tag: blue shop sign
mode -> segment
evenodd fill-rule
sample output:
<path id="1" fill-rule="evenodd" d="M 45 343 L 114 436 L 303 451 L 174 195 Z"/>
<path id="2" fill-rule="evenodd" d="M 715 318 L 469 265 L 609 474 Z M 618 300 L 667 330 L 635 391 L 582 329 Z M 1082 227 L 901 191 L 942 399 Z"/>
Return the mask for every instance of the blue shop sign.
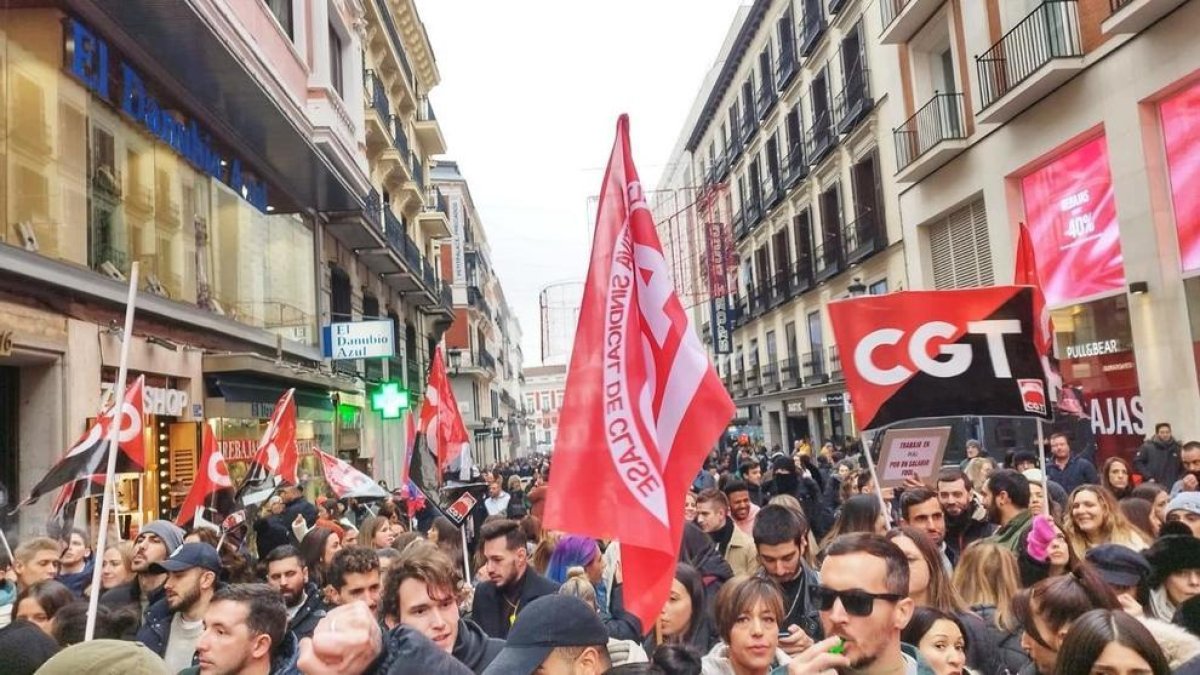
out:
<path id="1" fill-rule="evenodd" d="M 235 157 L 226 162 L 213 145 L 211 135 L 193 119 L 184 120 L 162 105 L 147 89 L 141 75 L 128 64 L 111 53 L 107 42 L 78 20 L 69 17 L 66 21 L 66 61 L 68 71 L 92 93 L 114 105 L 129 118 L 172 148 L 197 169 L 223 182 L 261 211 L 267 211 L 267 189 L 265 183 L 243 172 L 241 161 Z"/>

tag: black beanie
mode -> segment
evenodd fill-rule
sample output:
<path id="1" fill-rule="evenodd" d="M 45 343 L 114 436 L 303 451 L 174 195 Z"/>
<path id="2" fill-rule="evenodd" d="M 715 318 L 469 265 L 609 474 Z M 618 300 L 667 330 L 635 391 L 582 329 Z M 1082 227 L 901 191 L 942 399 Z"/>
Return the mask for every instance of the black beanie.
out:
<path id="1" fill-rule="evenodd" d="M 0 664 L 5 675 L 33 675 L 47 661 L 60 650 L 57 642 L 36 625 L 24 620 L 14 620 L 11 624 L 0 630 Z"/>
<path id="2" fill-rule="evenodd" d="M 1148 580 L 1149 587 L 1154 588 L 1160 586 L 1167 577 L 1177 571 L 1200 568 L 1200 539 L 1193 536 L 1170 534 L 1159 538 L 1144 553 L 1153 570 Z"/>

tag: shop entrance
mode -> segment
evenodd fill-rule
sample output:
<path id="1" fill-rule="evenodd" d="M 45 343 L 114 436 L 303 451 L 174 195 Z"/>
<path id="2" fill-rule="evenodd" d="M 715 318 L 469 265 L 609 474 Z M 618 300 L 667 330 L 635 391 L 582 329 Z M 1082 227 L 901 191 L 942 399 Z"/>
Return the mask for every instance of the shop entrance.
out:
<path id="1" fill-rule="evenodd" d="M 14 367 L 0 366 L 0 481 L 8 492 L 9 506 L 0 510 L 0 527 L 6 527 L 8 523 L 7 514 L 18 497 L 21 486 L 18 482 L 18 440 L 17 436 L 18 420 L 19 388 L 18 383 L 19 369 Z"/>

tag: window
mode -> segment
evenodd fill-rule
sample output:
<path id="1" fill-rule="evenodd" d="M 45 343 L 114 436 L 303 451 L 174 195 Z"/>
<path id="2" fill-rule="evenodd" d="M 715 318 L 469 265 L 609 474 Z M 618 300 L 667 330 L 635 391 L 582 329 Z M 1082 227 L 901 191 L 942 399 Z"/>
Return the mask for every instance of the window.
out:
<path id="1" fill-rule="evenodd" d="M 987 222 L 983 199 L 979 199 L 951 213 L 943 220 L 936 222 L 929 227 L 929 240 L 934 288 L 939 289 L 990 286 L 995 282 L 988 241 Z"/>
<path id="2" fill-rule="evenodd" d="M 344 97 L 343 80 L 342 41 L 340 36 L 332 25 L 329 28 L 330 75 L 331 86 L 339 95 Z"/>
<path id="3" fill-rule="evenodd" d="M 886 278 L 869 284 L 867 291 L 869 295 L 883 295 L 888 293 L 888 286 Z"/>
<path id="4" fill-rule="evenodd" d="M 809 374 L 819 376 L 824 374 L 824 359 L 823 355 L 824 349 L 820 311 L 815 311 L 807 314 L 807 325 L 811 351 L 809 359 Z"/>
<path id="5" fill-rule="evenodd" d="M 264 0 L 266 7 L 278 22 L 290 39 L 294 40 L 292 5 L 292 0 Z"/>

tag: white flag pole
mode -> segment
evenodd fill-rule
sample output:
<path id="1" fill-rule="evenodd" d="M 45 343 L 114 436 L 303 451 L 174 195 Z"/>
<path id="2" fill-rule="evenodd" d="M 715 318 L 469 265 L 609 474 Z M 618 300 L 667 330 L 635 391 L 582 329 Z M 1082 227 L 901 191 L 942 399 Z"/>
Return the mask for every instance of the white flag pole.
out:
<path id="1" fill-rule="evenodd" d="M 1050 492 L 1048 486 L 1049 481 L 1048 476 L 1048 468 L 1043 427 L 1044 421 L 1040 417 L 1036 419 L 1037 431 L 1037 441 L 1039 452 L 1040 464 L 1042 472 L 1043 504 L 1043 513 L 1047 516 L 1051 516 L 1050 505 Z"/>
<path id="2" fill-rule="evenodd" d="M 132 341 L 133 322 L 139 274 L 139 263 L 135 261 L 131 265 L 129 287 L 121 346 L 119 366 L 113 406 L 114 416 L 110 425 L 107 446 L 107 467 L 105 477 L 106 488 L 103 492 L 103 499 L 99 523 L 103 524 L 99 529 L 96 551 L 102 556 L 107 544 L 107 523 L 113 507 L 115 488 L 115 476 L 120 432 L 124 419 L 124 402 L 127 384 L 129 347 Z M 101 585 L 101 577 L 102 565 L 94 565 L 84 641 L 91 641 L 94 636 Z M 143 421 L 139 419 L 136 423 L 140 429 Z"/>
<path id="3" fill-rule="evenodd" d="M 885 519 L 886 527 L 889 531 L 892 527 L 891 513 L 889 505 L 883 496 L 883 491 L 871 452 L 873 443 L 872 438 L 867 431 L 863 431 L 863 449 L 877 497 L 881 506 L 882 513 Z"/>

